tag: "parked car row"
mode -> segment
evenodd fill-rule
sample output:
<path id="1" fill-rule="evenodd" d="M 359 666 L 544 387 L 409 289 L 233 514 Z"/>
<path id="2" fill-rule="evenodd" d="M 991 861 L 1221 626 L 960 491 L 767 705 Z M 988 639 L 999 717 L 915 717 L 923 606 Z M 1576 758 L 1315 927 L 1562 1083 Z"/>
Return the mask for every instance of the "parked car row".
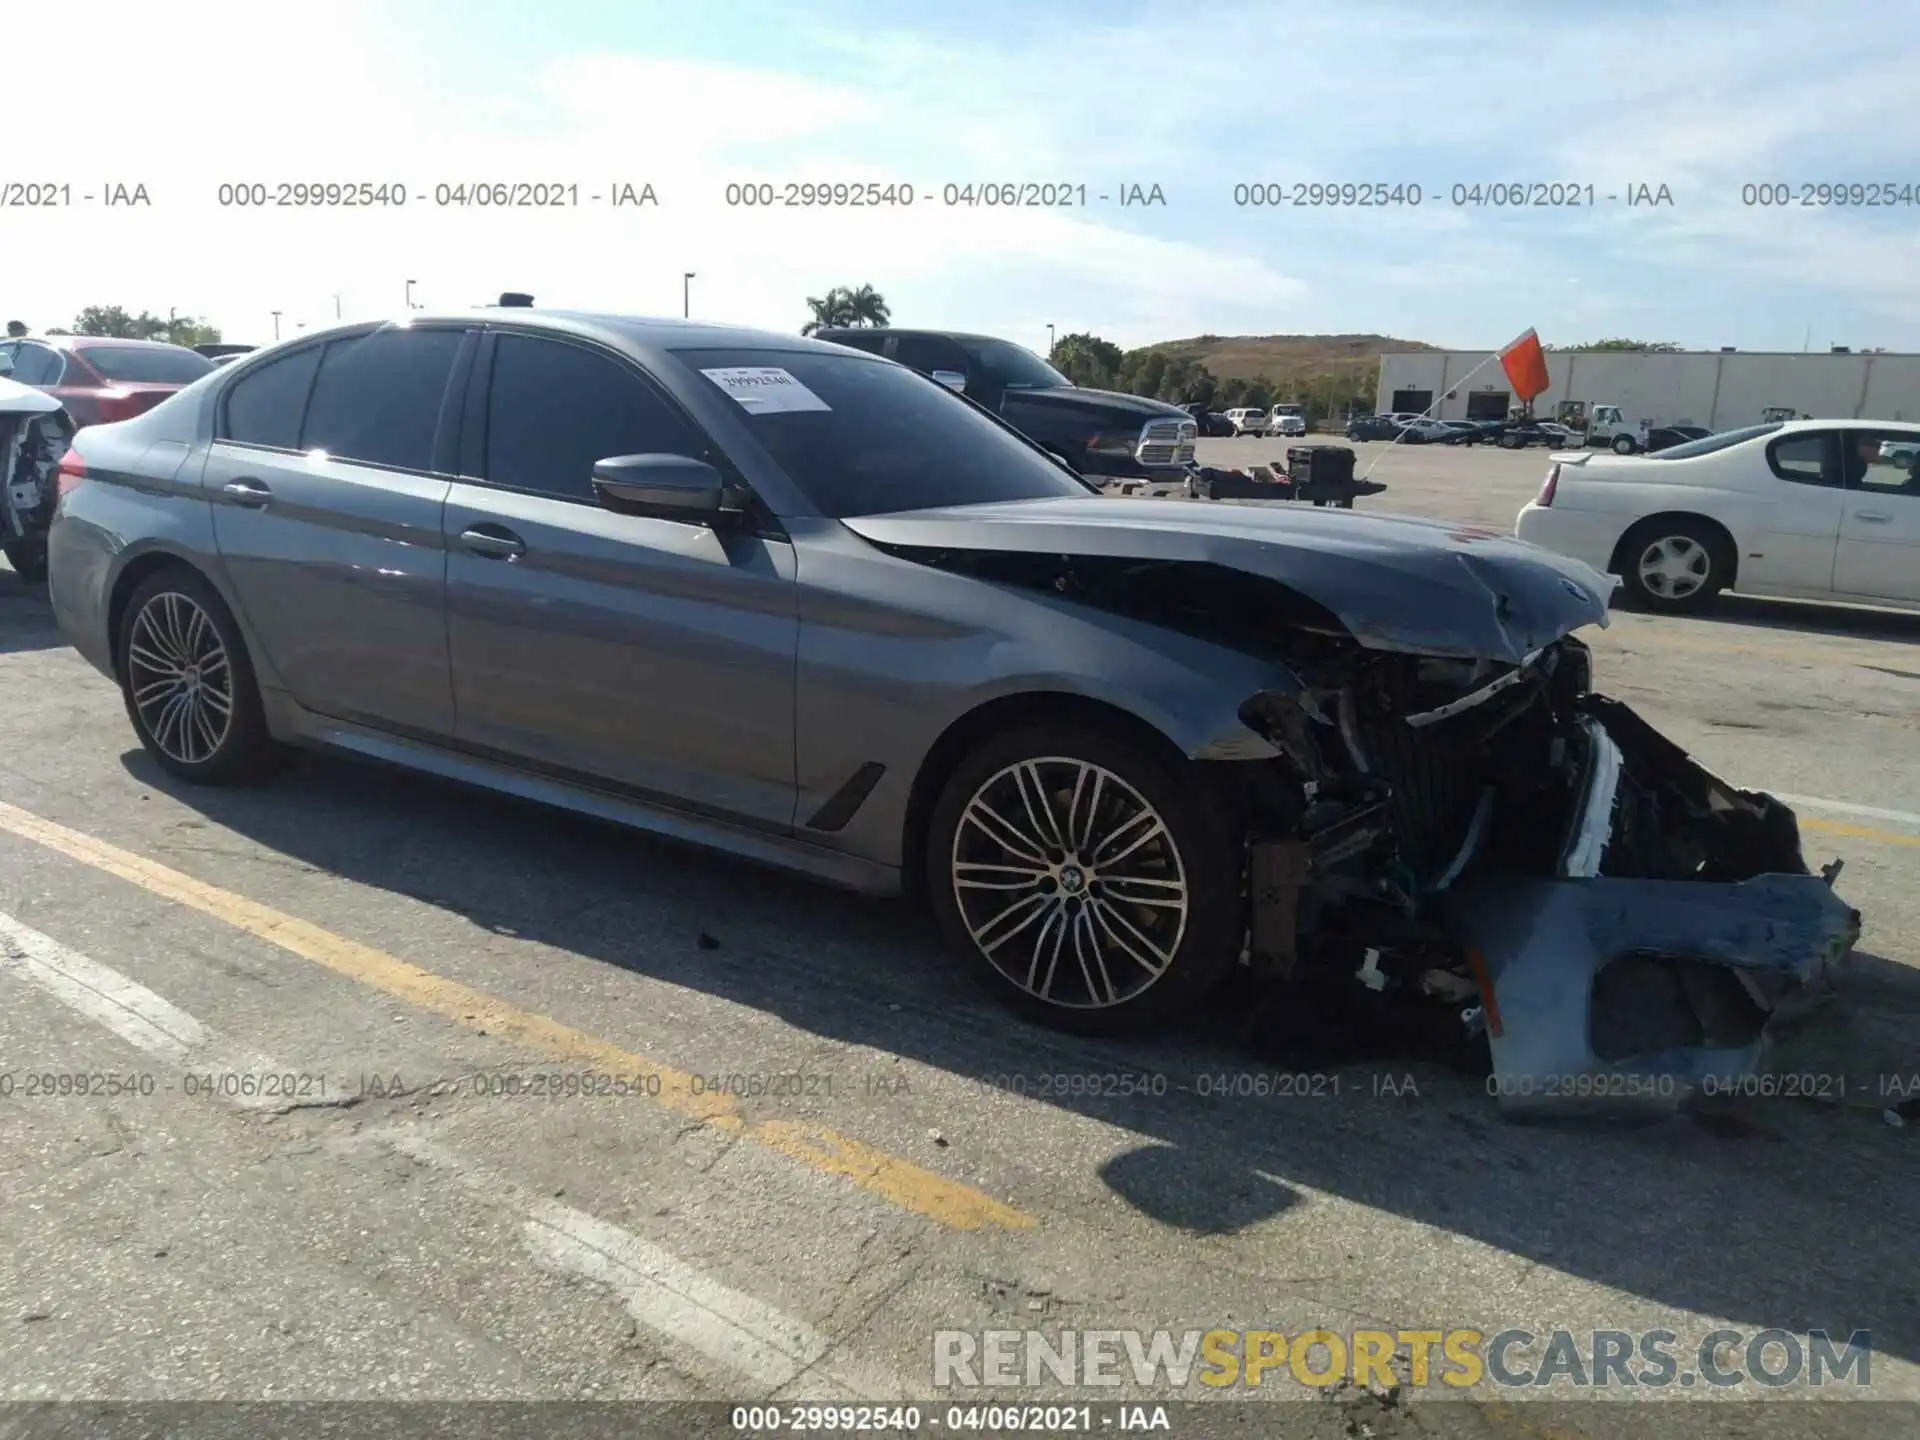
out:
<path id="1" fill-rule="evenodd" d="M 1535 445 L 1562 448 L 1579 443 L 1576 433 L 1554 422 L 1517 418 L 1503 421 L 1441 420 L 1429 416 L 1392 412 L 1384 414 L 1353 417 L 1345 429 L 1349 440 L 1391 440 L 1399 443 L 1463 445 L 1494 444 L 1503 448 L 1518 449 Z"/>

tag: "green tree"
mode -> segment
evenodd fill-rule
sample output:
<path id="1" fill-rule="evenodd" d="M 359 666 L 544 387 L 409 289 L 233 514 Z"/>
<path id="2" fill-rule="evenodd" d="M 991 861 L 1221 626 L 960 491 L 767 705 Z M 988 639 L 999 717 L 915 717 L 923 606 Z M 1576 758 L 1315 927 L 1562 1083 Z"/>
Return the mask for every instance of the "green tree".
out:
<path id="1" fill-rule="evenodd" d="M 1672 342 L 1648 342 L 1622 338 L 1609 338 L 1568 347 L 1576 351 L 1617 351 L 1651 353 L 1678 353 L 1682 347 Z"/>
<path id="2" fill-rule="evenodd" d="M 1077 385 L 1099 388 L 1111 388 L 1116 384 L 1125 356 L 1120 347 L 1089 333 L 1077 332 L 1058 337 L 1049 362 Z"/>
<path id="3" fill-rule="evenodd" d="M 159 340 L 186 346 L 218 342 L 222 336 L 219 330 L 194 317 L 174 316 L 163 318 L 145 310 L 134 316 L 121 306 L 87 306 L 76 316 L 71 332 L 51 332 L 126 339 Z"/>
<path id="4" fill-rule="evenodd" d="M 830 328 L 885 326 L 891 319 L 890 308 L 882 295 L 868 283 L 855 288 L 839 286 L 829 289 L 823 297 L 808 297 L 806 302 L 813 316 L 802 328 L 801 334 L 809 335 Z"/>

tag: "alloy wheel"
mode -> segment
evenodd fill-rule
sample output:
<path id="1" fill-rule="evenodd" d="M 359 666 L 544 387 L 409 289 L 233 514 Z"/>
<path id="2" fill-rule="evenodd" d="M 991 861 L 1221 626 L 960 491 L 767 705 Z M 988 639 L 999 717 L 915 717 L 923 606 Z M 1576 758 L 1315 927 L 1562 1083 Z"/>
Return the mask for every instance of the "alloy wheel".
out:
<path id="1" fill-rule="evenodd" d="M 1084 1010 L 1110 1008 L 1130 1001 L 1158 981 L 1172 965 L 1188 928 L 1190 891 L 1181 855 L 1166 821 L 1139 791 L 1108 769 L 1067 756 L 1025 759 L 998 771 L 976 789 L 955 829 L 950 868 L 955 901 L 974 946 L 1007 980 L 1048 1005 Z"/>
<path id="2" fill-rule="evenodd" d="M 1643 550 L 1638 565 L 1639 580 L 1648 593 L 1661 600 L 1676 601 L 1685 599 L 1699 591 L 1707 583 L 1711 570 L 1711 557 L 1705 546 L 1688 536 L 1674 535 L 1656 540 Z"/>
<path id="3" fill-rule="evenodd" d="M 127 653 L 128 683 L 133 705 L 154 744 L 169 758 L 184 765 L 201 765 L 217 754 L 231 732 L 234 709 L 233 678 L 231 658 L 210 615 L 192 597 L 170 589 L 151 596 L 132 621 Z"/>

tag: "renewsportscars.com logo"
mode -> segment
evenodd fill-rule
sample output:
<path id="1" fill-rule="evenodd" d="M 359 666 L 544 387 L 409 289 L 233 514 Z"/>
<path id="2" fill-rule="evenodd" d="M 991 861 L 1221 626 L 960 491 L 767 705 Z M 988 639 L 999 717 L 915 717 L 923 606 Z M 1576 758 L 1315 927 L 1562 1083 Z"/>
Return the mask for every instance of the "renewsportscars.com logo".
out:
<path id="1" fill-rule="evenodd" d="M 1858 1329 L 1837 1345 L 1828 1331 L 1714 1329 L 1689 1342 L 1672 1330 L 1529 1331 L 1516 1328 L 1492 1332 L 1463 1328 L 1414 1330 L 1186 1330 L 938 1331 L 933 1338 L 933 1384 L 940 1389 L 1138 1386 L 1157 1390 L 1285 1385 L 1474 1389 L 1713 1388 L 1852 1385 L 1863 1389 L 1871 1384 L 1871 1335 Z"/>

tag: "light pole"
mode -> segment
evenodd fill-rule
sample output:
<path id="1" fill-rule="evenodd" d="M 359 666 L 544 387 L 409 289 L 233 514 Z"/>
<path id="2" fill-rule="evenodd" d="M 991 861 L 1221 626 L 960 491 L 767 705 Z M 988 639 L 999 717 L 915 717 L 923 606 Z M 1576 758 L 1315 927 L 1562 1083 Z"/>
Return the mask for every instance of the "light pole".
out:
<path id="1" fill-rule="evenodd" d="M 690 318 L 690 282 L 697 272 L 683 272 L 683 318 Z"/>
<path id="2" fill-rule="evenodd" d="M 336 320 L 342 319 L 341 295 L 337 293 L 331 297 L 335 300 L 336 316 Z"/>
<path id="3" fill-rule="evenodd" d="M 1048 322 L 1047 327 L 1049 334 L 1049 339 L 1048 360 L 1052 359 L 1056 348 L 1055 341 L 1055 325 Z"/>
<path id="4" fill-rule="evenodd" d="M 274 309 L 271 313 L 274 324 L 274 338 L 277 343 L 280 337 L 280 320 L 282 312 Z"/>
<path id="5" fill-rule="evenodd" d="M 412 291 L 417 281 L 409 278 L 405 283 L 405 306 L 410 310 L 415 307 L 412 298 Z"/>

